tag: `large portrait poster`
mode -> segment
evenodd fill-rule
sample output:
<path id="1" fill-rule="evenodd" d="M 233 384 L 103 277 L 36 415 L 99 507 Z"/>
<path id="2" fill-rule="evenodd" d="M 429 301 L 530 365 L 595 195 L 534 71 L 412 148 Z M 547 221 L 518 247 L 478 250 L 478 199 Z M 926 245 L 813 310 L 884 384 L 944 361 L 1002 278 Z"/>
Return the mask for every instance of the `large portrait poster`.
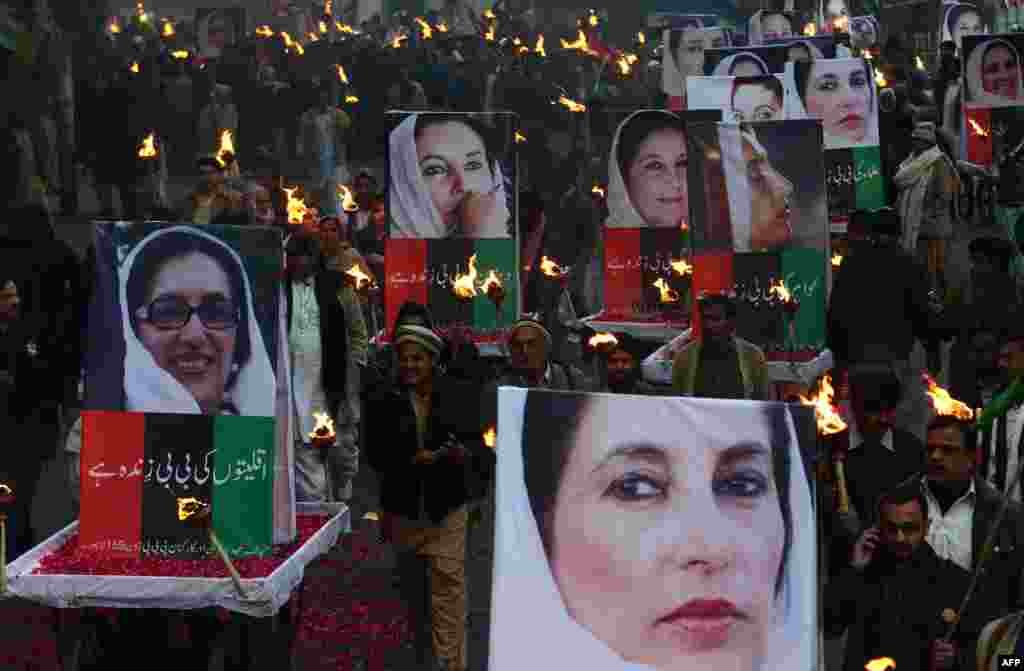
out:
<path id="1" fill-rule="evenodd" d="M 876 209 L 885 206 L 884 180 L 881 167 L 877 94 L 874 79 L 874 71 L 870 62 L 861 58 L 788 63 L 786 69 L 788 119 L 820 119 L 824 135 L 829 212 L 833 221 L 842 220 L 858 209 Z"/>
<path id="2" fill-rule="evenodd" d="M 670 108 L 674 111 L 685 109 L 686 82 L 687 77 L 704 75 L 705 60 L 704 55 L 706 50 L 728 47 L 731 43 L 731 35 L 728 30 L 716 27 L 710 28 L 689 27 L 684 29 L 666 29 L 663 33 L 662 90 L 670 99 Z"/>
<path id="3" fill-rule="evenodd" d="M 289 465 L 276 432 L 283 413 L 278 402 L 280 377 L 288 374 L 281 362 L 287 346 L 281 339 L 282 309 L 279 299 L 283 258 L 280 232 L 269 228 L 113 223 L 95 225 L 96 289 L 90 305 L 81 468 L 81 545 L 121 556 L 157 555 L 182 558 L 204 557 L 208 550 L 203 532 L 182 523 L 178 517 L 178 499 L 197 498 L 212 505 L 214 527 L 227 549 L 235 554 L 265 554 L 272 547 L 279 490 L 275 485 L 283 465 Z"/>
<path id="4" fill-rule="evenodd" d="M 694 669 L 808 669 L 817 667 L 818 568 L 812 459 L 816 431 L 812 413 L 781 403 L 569 393 L 504 387 L 499 390 L 494 578 L 489 668 L 498 671 L 551 668 L 552 650 L 576 668 L 598 671 L 676 668 L 681 657 Z M 691 625 L 678 611 L 695 600 L 713 598 L 732 604 L 743 615 L 723 632 Z M 690 567 L 698 562 L 705 567 L 699 576 Z"/>
<path id="5" fill-rule="evenodd" d="M 693 291 L 731 291 L 738 300 L 737 334 L 761 347 L 770 360 L 809 360 L 824 347 L 829 235 L 824 175 L 825 169 L 820 125 L 811 119 L 743 124 L 688 124 L 689 164 L 688 169 L 693 257 Z M 800 304 L 795 316 L 786 315 L 770 288 L 780 280 Z"/>
<path id="6" fill-rule="evenodd" d="M 468 325 L 481 338 L 499 338 L 501 325 L 510 325 L 519 311 L 517 168 L 516 115 L 508 113 L 481 114 L 390 112 L 388 159 L 388 238 L 386 242 L 384 296 L 386 323 L 391 323 L 406 300 L 429 305 L 439 329 Z M 505 299 L 499 304 L 489 299 L 483 287 L 492 272 L 505 289 Z M 471 278 L 472 295 L 459 297 L 456 284 L 462 275 Z"/>
<path id="7" fill-rule="evenodd" d="M 689 202 L 686 172 L 687 158 L 686 125 L 693 121 L 718 121 L 721 117 L 718 111 L 672 113 L 662 110 L 618 111 L 598 127 L 601 133 L 612 132 L 612 141 L 607 153 L 607 216 L 604 223 L 604 319 L 613 321 L 648 322 L 682 321 L 689 308 L 688 296 L 692 273 L 687 270 L 689 251 Z"/>
<path id="8" fill-rule="evenodd" d="M 776 45 L 713 49 L 707 49 L 704 55 L 704 70 L 702 74 L 706 76 L 752 77 L 784 72 L 789 53 L 788 45 Z"/>
<path id="9" fill-rule="evenodd" d="M 981 4 L 945 1 L 941 5 L 940 22 L 938 30 L 939 42 L 951 41 L 956 44 L 958 54 L 963 62 L 965 53 L 963 42 L 964 38 L 971 35 L 988 34 L 993 23 L 992 12 L 987 8 L 991 3 L 986 2 Z"/>
<path id="10" fill-rule="evenodd" d="M 722 114 L 722 120 L 735 122 L 776 121 L 786 119 L 785 88 L 781 75 L 765 75 L 754 77 L 695 77 L 687 79 L 687 94 L 690 110 L 719 110 Z"/>

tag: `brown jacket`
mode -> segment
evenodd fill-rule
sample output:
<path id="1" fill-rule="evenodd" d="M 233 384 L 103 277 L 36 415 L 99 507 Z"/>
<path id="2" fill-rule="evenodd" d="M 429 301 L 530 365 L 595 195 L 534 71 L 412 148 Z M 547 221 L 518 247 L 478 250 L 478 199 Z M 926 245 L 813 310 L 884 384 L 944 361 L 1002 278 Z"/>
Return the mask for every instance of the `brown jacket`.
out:
<path id="1" fill-rule="evenodd" d="M 752 343 L 734 336 L 739 357 L 739 364 L 745 390 L 745 397 L 749 400 L 771 400 L 771 388 L 768 378 L 766 360 L 762 350 Z M 673 392 L 680 395 L 692 396 L 695 391 L 701 351 L 701 340 L 697 339 L 686 344 L 677 354 L 673 363 Z"/>

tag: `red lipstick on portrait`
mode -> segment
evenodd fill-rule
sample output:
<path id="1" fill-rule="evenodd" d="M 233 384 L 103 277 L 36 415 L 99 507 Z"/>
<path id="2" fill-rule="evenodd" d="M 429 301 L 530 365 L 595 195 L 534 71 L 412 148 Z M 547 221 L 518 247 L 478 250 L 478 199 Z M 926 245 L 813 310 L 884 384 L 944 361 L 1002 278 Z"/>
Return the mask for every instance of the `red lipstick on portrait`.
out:
<path id="1" fill-rule="evenodd" d="M 684 649 L 692 652 L 713 650 L 723 646 L 728 642 L 734 625 L 747 618 L 732 602 L 722 599 L 696 599 L 688 602 L 681 607 L 659 620 L 659 624 L 667 625 Z"/>
<path id="2" fill-rule="evenodd" d="M 840 120 L 840 125 L 847 126 L 857 126 L 862 125 L 865 121 L 863 116 L 852 114 L 844 117 Z"/>

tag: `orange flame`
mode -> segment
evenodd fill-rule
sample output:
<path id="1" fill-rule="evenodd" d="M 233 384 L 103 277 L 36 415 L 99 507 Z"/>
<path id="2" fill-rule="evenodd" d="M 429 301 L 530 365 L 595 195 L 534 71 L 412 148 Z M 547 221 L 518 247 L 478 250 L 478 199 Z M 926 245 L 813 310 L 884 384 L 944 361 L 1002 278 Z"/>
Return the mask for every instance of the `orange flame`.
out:
<path id="1" fill-rule="evenodd" d="M 118 34 L 122 32 L 122 30 L 119 24 L 116 20 L 112 20 L 108 28 L 109 32 L 112 34 Z"/>
<path id="2" fill-rule="evenodd" d="M 495 14 L 491 8 L 484 10 L 483 14 L 484 18 L 491 20 L 495 20 L 497 18 Z"/>
<path id="3" fill-rule="evenodd" d="M 812 22 L 808 22 L 803 29 L 803 34 L 806 36 L 815 36 L 817 33 L 817 26 Z"/>
<path id="4" fill-rule="evenodd" d="M 468 264 L 469 273 L 456 276 L 455 281 L 452 286 L 454 292 L 459 298 L 466 299 L 471 299 L 477 295 L 476 284 L 478 273 L 477 274 L 476 262 L 477 254 L 470 257 Z"/>
<path id="5" fill-rule="evenodd" d="M 924 62 L 919 55 L 915 57 L 915 66 L 917 70 L 922 71 L 926 70 L 926 66 Z"/>
<path id="6" fill-rule="evenodd" d="M 597 27 L 599 23 L 599 17 L 595 14 L 593 9 L 590 9 L 590 14 L 588 19 L 590 27 Z"/>
<path id="7" fill-rule="evenodd" d="M 136 61 L 131 64 L 130 69 L 131 73 L 138 74 L 140 71 L 140 67 L 139 63 Z"/>
<path id="8" fill-rule="evenodd" d="M 619 341 L 617 339 L 612 333 L 597 333 L 588 340 L 589 346 L 596 349 L 602 346 L 612 346 L 617 345 Z"/>
<path id="9" fill-rule="evenodd" d="M 290 48 L 294 49 L 298 55 L 304 55 L 304 49 L 300 43 L 294 42 L 289 33 L 282 31 L 280 34 L 284 41 L 285 42 L 286 50 Z"/>
<path id="10" fill-rule="evenodd" d="M 339 194 L 342 198 L 342 207 L 345 212 L 355 212 L 359 210 L 359 205 L 357 204 L 352 192 L 347 186 L 339 184 L 337 188 Z"/>
<path id="11" fill-rule="evenodd" d="M 499 289 L 503 289 L 502 283 L 494 269 L 490 270 L 488 275 L 481 286 L 481 290 L 486 294 Z"/>
<path id="12" fill-rule="evenodd" d="M 354 264 L 345 274 L 351 277 L 355 280 L 355 286 L 357 290 L 369 287 L 372 283 L 370 277 L 362 271 L 358 264 Z"/>
<path id="13" fill-rule="evenodd" d="M 591 192 L 594 194 L 599 196 L 603 198 L 606 194 L 606 190 L 599 185 L 595 184 L 592 188 Z"/>
<path id="14" fill-rule="evenodd" d="M 782 280 L 779 280 L 771 286 L 770 293 L 776 296 L 781 301 L 787 303 L 791 301 L 792 297 L 791 293 Z"/>
<path id="15" fill-rule="evenodd" d="M 402 43 L 408 39 L 408 36 L 404 35 L 396 35 L 393 39 L 391 43 L 391 48 L 397 49 L 401 47 Z"/>
<path id="16" fill-rule="evenodd" d="M 515 130 L 515 143 L 524 143 L 527 139 L 525 135 L 520 132 L 521 131 Z"/>
<path id="17" fill-rule="evenodd" d="M 165 19 L 164 22 L 162 35 L 165 37 L 172 37 L 176 34 L 174 26 L 169 20 Z"/>
<path id="18" fill-rule="evenodd" d="M 335 26 L 338 31 L 342 33 L 350 34 L 354 34 L 355 32 L 354 28 L 347 24 L 345 24 L 339 21 L 335 21 Z"/>
<path id="19" fill-rule="evenodd" d="M 488 25 L 488 30 L 484 33 L 485 40 L 490 41 L 494 41 L 496 32 L 496 24 L 492 23 Z"/>
<path id="20" fill-rule="evenodd" d="M 432 39 L 433 35 L 433 29 L 431 25 L 423 19 L 419 17 L 415 18 L 416 23 L 420 26 L 421 30 L 421 37 L 426 40 L 428 39 Z"/>
<path id="21" fill-rule="evenodd" d="M 542 273 L 550 277 L 560 277 L 565 274 L 560 265 L 555 261 L 546 256 L 542 256 L 540 267 Z"/>
<path id="22" fill-rule="evenodd" d="M 543 34 L 538 36 L 536 44 L 533 52 L 545 58 L 547 55 L 545 48 L 545 39 Z"/>
<path id="23" fill-rule="evenodd" d="M 888 81 L 880 69 L 876 69 L 874 75 L 874 79 L 875 83 L 878 88 L 886 88 L 888 85 Z"/>
<path id="24" fill-rule="evenodd" d="M 319 36 L 315 33 L 314 32 L 310 32 L 307 34 L 307 38 L 312 42 L 318 41 L 320 40 Z"/>
<path id="25" fill-rule="evenodd" d="M 152 131 L 144 140 L 138 151 L 138 158 L 153 158 L 157 156 L 157 151 L 155 145 L 155 135 Z"/>
<path id="26" fill-rule="evenodd" d="M 222 131 L 220 139 L 220 146 L 216 156 L 217 160 L 224 166 L 226 163 L 226 157 L 229 153 L 233 156 L 237 156 L 233 141 L 233 136 L 230 130 L 226 129 Z"/>
<path id="27" fill-rule="evenodd" d="M 326 23 L 326 22 L 322 21 L 322 20 L 318 22 L 318 29 L 321 34 L 326 34 L 328 31 L 328 27 Z"/>
<path id="28" fill-rule="evenodd" d="M 646 43 L 646 36 L 644 32 L 641 31 L 637 33 L 637 35 L 638 41 L 640 45 L 645 45 Z"/>
<path id="29" fill-rule="evenodd" d="M 183 522 L 203 513 L 210 506 L 199 499 L 193 497 L 177 498 L 178 515 L 178 519 Z"/>
<path id="30" fill-rule="evenodd" d="M 324 13 L 329 16 L 333 15 L 333 0 L 325 0 Z"/>
<path id="31" fill-rule="evenodd" d="M 845 430 L 847 426 L 838 413 L 838 409 L 833 403 L 834 395 L 831 374 L 828 374 L 822 379 L 818 389 L 814 395 L 809 398 L 800 395 L 799 400 L 804 405 L 813 406 L 815 410 L 818 431 L 820 435 L 831 435 Z"/>
<path id="32" fill-rule="evenodd" d="M 871 659 L 864 667 L 866 671 L 888 671 L 896 669 L 896 663 L 892 658 L 886 657 Z"/>
<path id="33" fill-rule="evenodd" d="M 594 56 L 599 56 L 599 54 L 589 46 L 585 32 L 582 29 L 578 31 L 577 39 L 571 43 L 564 39 L 560 40 L 562 48 L 569 50 L 577 50 L 582 53 Z"/>
<path id="34" fill-rule="evenodd" d="M 172 57 L 179 60 L 187 60 L 189 57 L 189 52 L 185 50 L 177 50 L 172 52 Z"/>
<path id="35" fill-rule="evenodd" d="M 566 107 L 572 112 L 578 113 L 579 112 L 586 112 L 586 106 L 570 99 L 564 96 L 560 96 L 557 102 Z"/>
<path id="36" fill-rule="evenodd" d="M 620 54 L 616 59 L 616 65 L 618 66 L 620 74 L 624 76 L 630 75 L 632 71 L 632 67 L 629 56 L 632 55 Z"/>
<path id="37" fill-rule="evenodd" d="M 310 440 L 320 439 L 325 440 L 333 439 L 336 435 L 334 422 L 327 413 L 314 412 L 312 416 L 316 419 L 316 424 L 314 428 L 308 435 Z"/>
<path id="38" fill-rule="evenodd" d="M 986 129 L 979 124 L 973 119 L 968 118 L 967 120 L 972 129 L 975 134 L 981 137 L 988 137 L 989 133 Z"/>
<path id="39" fill-rule="evenodd" d="M 336 65 L 337 73 L 338 71 L 339 78 L 343 83 L 347 84 L 351 83 L 343 66 L 339 64 L 340 65 Z"/>
<path id="40" fill-rule="evenodd" d="M 833 26 L 834 30 L 841 32 L 847 32 L 849 21 L 849 16 L 841 16 L 836 18 L 833 22 Z"/>
<path id="41" fill-rule="evenodd" d="M 679 293 L 672 289 L 663 278 L 659 278 L 652 284 L 660 291 L 660 302 L 665 303 L 675 303 L 679 301 L 680 297 Z"/>
<path id="42" fill-rule="evenodd" d="M 931 400 L 933 408 L 938 415 L 944 415 L 953 416 L 957 419 L 964 421 L 971 421 L 974 417 L 974 411 L 968 406 L 962 402 L 952 398 L 948 391 L 938 386 L 934 379 L 926 373 L 921 376 L 928 387 L 927 393 Z"/>
<path id="43" fill-rule="evenodd" d="M 843 256 L 839 254 L 833 254 L 831 258 L 831 265 L 834 267 L 840 267 L 843 261 Z"/>
<path id="44" fill-rule="evenodd" d="M 266 38 L 272 37 L 274 33 L 272 29 L 267 25 L 263 25 L 256 28 L 255 33 L 258 36 Z"/>
<path id="45" fill-rule="evenodd" d="M 298 190 L 298 186 L 293 188 L 282 188 L 287 197 L 287 204 L 288 222 L 291 224 L 301 224 L 309 211 L 303 199 L 294 197 L 294 193 Z"/>
<path id="46" fill-rule="evenodd" d="M 684 259 L 677 261 L 672 261 L 670 265 L 674 271 L 681 276 L 685 276 L 692 275 L 694 270 L 692 265 Z"/>
<path id="47" fill-rule="evenodd" d="M 351 95 L 346 95 L 344 101 L 346 103 L 352 104 L 357 103 L 359 102 L 359 98 L 357 96 Z"/>
<path id="48" fill-rule="evenodd" d="M 496 427 L 490 426 L 483 435 L 483 440 L 485 445 L 489 448 L 494 449 L 496 445 Z"/>

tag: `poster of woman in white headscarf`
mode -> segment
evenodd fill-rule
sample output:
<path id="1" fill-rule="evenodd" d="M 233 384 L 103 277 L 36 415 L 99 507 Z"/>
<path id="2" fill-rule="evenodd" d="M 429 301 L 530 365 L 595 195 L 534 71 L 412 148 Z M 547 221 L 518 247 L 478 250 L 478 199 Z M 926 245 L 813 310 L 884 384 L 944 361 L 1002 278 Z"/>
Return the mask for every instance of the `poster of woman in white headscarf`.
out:
<path id="1" fill-rule="evenodd" d="M 790 63 L 786 65 L 787 101 L 790 119 L 820 119 L 823 126 L 826 150 L 879 145 L 878 111 L 873 69 L 867 59 L 849 58 Z"/>
<path id="2" fill-rule="evenodd" d="M 1021 55 L 1024 48 L 1024 36 L 1019 34 L 966 36 L 963 41 L 965 92 L 963 102 L 965 109 L 1012 107 L 1024 105 L 1024 86 L 1022 82 L 1022 72 Z"/>
<path id="3" fill-rule="evenodd" d="M 86 370 L 87 408 L 145 413 L 224 415 L 275 418 L 276 366 L 279 343 L 278 291 L 282 264 L 281 233 L 270 229 L 215 226 L 169 226 L 134 224 L 96 224 L 97 255 L 111 262 L 97 268 L 99 292 L 90 309 L 90 344 Z"/>
<path id="4" fill-rule="evenodd" d="M 730 33 L 722 28 L 688 28 L 680 30 L 665 30 L 663 36 L 662 81 L 662 89 L 669 97 L 682 99 L 685 105 L 686 77 L 704 75 L 704 51 L 708 49 L 729 47 L 731 43 Z"/>
<path id="5" fill-rule="evenodd" d="M 754 77 L 783 72 L 787 61 L 788 51 L 787 47 L 782 45 L 717 49 L 710 49 L 705 52 L 704 75 L 716 76 Z"/>
<path id="6" fill-rule="evenodd" d="M 223 8 L 225 9 L 203 8 L 197 9 L 195 23 L 196 38 L 200 57 L 213 59 L 218 58 L 226 48 L 236 44 L 245 35 L 246 27 L 246 11 L 244 7 Z"/>
<path id="7" fill-rule="evenodd" d="M 775 251 L 791 247 L 827 249 L 827 215 L 824 185 L 824 162 L 819 125 L 805 120 L 752 123 L 692 124 L 688 127 L 689 156 L 688 171 L 690 193 L 704 195 L 690 199 L 691 225 L 694 248 L 701 251 L 730 250 L 741 253 Z"/>
<path id="8" fill-rule="evenodd" d="M 971 3 L 949 2 L 943 2 L 942 9 L 940 31 L 940 43 L 950 41 L 955 42 L 958 54 L 963 56 L 962 43 L 964 36 L 980 34 L 987 32 L 982 11 L 977 5 Z"/>
<path id="9" fill-rule="evenodd" d="M 657 398 L 502 388 L 499 392 L 496 537 L 489 668 L 496 671 L 551 668 L 552 650 L 574 667 L 591 671 L 668 671 L 718 669 L 811 669 L 817 660 L 817 571 L 813 482 L 808 477 L 814 446 L 800 442 L 802 436 L 814 436 L 813 416 L 787 404 L 688 398 Z M 705 621 L 710 611 L 721 617 L 712 627 Z"/>
<path id="10" fill-rule="evenodd" d="M 854 17 L 850 20 L 850 26 L 851 46 L 855 49 L 870 49 L 879 45 L 881 32 L 878 20 L 873 16 L 860 16 Z"/>
<path id="11" fill-rule="evenodd" d="M 394 124 L 389 136 L 388 151 L 389 187 L 387 205 L 390 220 L 389 235 L 392 239 L 511 239 L 516 237 L 516 189 L 515 115 L 509 114 L 419 113 L 395 112 L 390 114 Z"/>
<path id="12" fill-rule="evenodd" d="M 688 99 L 691 110 L 715 109 L 721 110 L 725 121 L 745 122 L 786 120 L 785 90 L 781 75 L 765 75 L 754 77 L 712 77 L 690 78 L 688 82 Z"/>

